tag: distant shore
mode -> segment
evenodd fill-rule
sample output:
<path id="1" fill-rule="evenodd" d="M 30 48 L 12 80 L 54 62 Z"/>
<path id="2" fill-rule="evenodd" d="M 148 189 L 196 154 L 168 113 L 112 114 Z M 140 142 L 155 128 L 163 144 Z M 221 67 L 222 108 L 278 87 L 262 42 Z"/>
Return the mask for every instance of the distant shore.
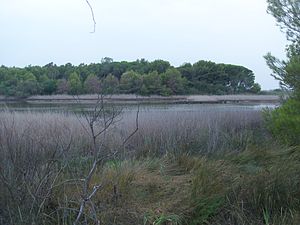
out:
<path id="1" fill-rule="evenodd" d="M 140 96 L 124 94 L 125 95 L 114 95 L 104 96 L 103 99 L 105 102 L 114 103 L 130 103 L 134 104 L 139 102 L 146 103 L 157 103 L 192 104 L 203 104 L 207 103 L 214 104 L 239 103 L 243 104 L 250 103 L 268 103 L 275 104 L 280 102 L 280 97 L 276 95 L 192 95 L 170 96 Z M 22 101 L 30 103 L 75 103 L 79 100 L 84 103 L 93 103 L 98 99 L 98 95 L 80 95 L 75 97 L 71 95 L 38 95 L 20 99 L 12 97 L 8 97 L 0 96 L 0 101 L 4 102 L 7 101 Z"/>

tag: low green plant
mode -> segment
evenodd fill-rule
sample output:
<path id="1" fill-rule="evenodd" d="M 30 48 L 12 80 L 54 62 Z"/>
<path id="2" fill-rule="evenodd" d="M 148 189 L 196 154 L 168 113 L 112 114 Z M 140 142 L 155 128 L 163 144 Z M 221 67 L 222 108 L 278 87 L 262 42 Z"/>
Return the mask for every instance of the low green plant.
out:
<path id="1" fill-rule="evenodd" d="M 146 213 L 144 217 L 144 225 L 150 224 L 155 225 L 181 225 L 183 224 L 183 220 L 182 219 L 179 215 L 173 214 L 167 214 L 160 212 L 155 212 L 157 213 L 152 212 L 150 213 Z"/>
<path id="2" fill-rule="evenodd" d="M 205 224 L 209 224 L 209 219 L 215 215 L 220 209 L 224 203 L 224 197 L 222 196 L 213 196 L 215 197 L 198 199 L 196 203 L 196 206 L 194 210 L 193 217 L 189 224 L 192 225 Z"/>
<path id="3" fill-rule="evenodd" d="M 270 215 L 268 210 L 267 209 L 263 209 L 264 224 L 266 225 L 270 225 Z"/>
<path id="4" fill-rule="evenodd" d="M 194 168 L 191 195 L 193 207 L 192 218 L 189 224 L 193 225 L 202 224 L 208 224 L 210 219 L 217 214 L 224 204 L 226 195 L 233 181 L 231 177 L 230 170 L 231 170 L 224 161 L 220 161 L 208 160 L 202 157 L 196 164 Z"/>

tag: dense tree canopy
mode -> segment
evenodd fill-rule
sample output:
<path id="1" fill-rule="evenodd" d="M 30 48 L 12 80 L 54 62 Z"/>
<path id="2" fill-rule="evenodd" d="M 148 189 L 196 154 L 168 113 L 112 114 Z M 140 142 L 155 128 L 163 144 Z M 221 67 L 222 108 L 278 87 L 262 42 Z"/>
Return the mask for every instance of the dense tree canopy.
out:
<path id="1" fill-rule="evenodd" d="M 162 60 L 156 60 L 152 62 L 142 59 L 131 62 L 114 62 L 113 59 L 107 57 L 102 59 L 100 63 L 82 64 L 75 66 L 69 63 L 59 66 L 53 63 L 50 63 L 44 66 L 28 66 L 24 68 L 8 67 L 0 66 L 0 95 L 13 96 L 19 96 L 21 97 L 38 94 L 78 94 L 104 92 L 105 93 L 130 93 L 146 95 L 203 94 L 234 94 L 251 92 L 256 93 L 260 91 L 260 86 L 254 83 L 254 75 L 252 71 L 242 66 L 219 64 L 208 61 L 200 61 L 194 64 L 186 63 L 179 67 L 175 68 L 169 62 Z"/>

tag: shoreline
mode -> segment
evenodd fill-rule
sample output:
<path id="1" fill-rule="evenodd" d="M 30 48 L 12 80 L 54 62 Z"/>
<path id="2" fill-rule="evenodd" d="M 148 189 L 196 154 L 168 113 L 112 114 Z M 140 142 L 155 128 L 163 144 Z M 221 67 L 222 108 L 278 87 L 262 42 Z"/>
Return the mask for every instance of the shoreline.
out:
<path id="1" fill-rule="evenodd" d="M 142 103 L 159 104 L 163 103 L 180 104 L 216 104 L 239 103 L 280 103 L 280 96 L 274 95 L 191 95 L 169 96 L 142 96 L 130 95 L 114 95 L 104 96 L 103 100 L 108 103 L 113 103 L 120 104 L 124 103 L 131 104 Z M 40 95 L 38 96 L 33 96 L 26 98 L 21 98 L 8 97 L 0 96 L 0 102 L 22 102 L 39 104 L 46 103 L 65 103 L 67 104 L 78 103 L 79 100 L 82 103 L 94 103 L 99 99 L 97 95 L 81 95 L 77 96 L 67 95 L 52 95 L 44 96 Z"/>

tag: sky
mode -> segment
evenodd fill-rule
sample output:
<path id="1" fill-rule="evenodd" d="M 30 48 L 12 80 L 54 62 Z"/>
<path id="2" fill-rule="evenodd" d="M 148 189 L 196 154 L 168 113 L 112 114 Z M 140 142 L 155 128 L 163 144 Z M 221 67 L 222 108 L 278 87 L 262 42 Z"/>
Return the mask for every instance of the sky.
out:
<path id="1" fill-rule="evenodd" d="M 264 90 L 279 88 L 278 81 L 270 76 L 271 72 L 267 66 L 263 57 L 268 51 L 279 58 L 284 59 L 286 42 L 285 34 L 281 32 L 273 17 L 266 13 L 267 5 L 266 0 L 105 0 L 88 0 L 93 7 L 96 23 L 96 32 L 92 34 L 93 28 L 93 22 L 90 9 L 85 0 L 0 0 L 0 65 L 23 67 L 29 65 L 43 65 L 53 62 L 58 65 L 64 64 L 69 62 L 76 65 L 83 63 L 87 64 L 100 62 L 102 58 L 109 57 L 117 61 L 132 61 L 143 58 L 152 61 L 156 59 L 168 60 L 173 66 L 179 66 L 186 62 L 194 63 L 200 60 L 208 60 L 219 63 L 225 63 L 245 66 L 255 72 L 256 80 Z"/>

